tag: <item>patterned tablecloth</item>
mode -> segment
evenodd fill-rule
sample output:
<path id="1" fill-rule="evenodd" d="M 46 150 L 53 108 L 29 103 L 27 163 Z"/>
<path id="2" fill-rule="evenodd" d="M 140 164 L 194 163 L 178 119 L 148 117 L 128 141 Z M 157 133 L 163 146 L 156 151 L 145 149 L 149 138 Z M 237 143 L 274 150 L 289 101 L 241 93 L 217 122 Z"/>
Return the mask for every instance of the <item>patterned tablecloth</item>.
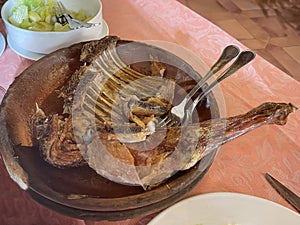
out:
<path id="1" fill-rule="evenodd" d="M 263 175 L 266 171 L 279 179 L 295 192 L 300 194 L 300 110 L 289 116 L 288 122 L 284 127 L 275 125 L 262 127 L 224 145 L 219 152 L 210 170 L 197 186 L 189 193 L 185 197 L 211 192 L 233 192 L 249 194 L 271 200 L 290 208 L 292 207 L 278 195 L 265 180 Z M 176 1 L 172 0 L 159 1 L 133 0 L 103 0 L 103 10 L 104 18 L 109 26 L 110 34 L 119 36 L 123 39 L 140 40 L 161 40 L 178 44 L 190 50 L 208 65 L 212 65 L 224 47 L 229 44 L 236 44 L 242 49 L 247 49 L 242 44 L 213 24 Z M 300 84 L 289 76 L 257 55 L 255 60 L 231 78 L 225 81 L 221 86 L 223 92 L 227 117 L 243 113 L 267 101 L 282 102 L 290 102 L 299 107 L 300 103 Z M 116 222 L 101 221 L 101 222 L 84 221 L 67 217 L 52 211 L 36 203 L 10 179 L 4 167 L 2 160 L 0 160 L 0 224 L 7 225 L 27 224 L 60 225 L 64 224 L 73 225 L 135 224 L 144 225 L 155 215 Z M 0 84 L 3 88 L 7 89 L 17 75 L 34 62 L 18 56 L 8 46 L 0 59 Z M 0 30 L 5 35 L 5 31 L 2 21 L 0 21 Z M 1 101 L 4 93 L 0 93 Z"/>

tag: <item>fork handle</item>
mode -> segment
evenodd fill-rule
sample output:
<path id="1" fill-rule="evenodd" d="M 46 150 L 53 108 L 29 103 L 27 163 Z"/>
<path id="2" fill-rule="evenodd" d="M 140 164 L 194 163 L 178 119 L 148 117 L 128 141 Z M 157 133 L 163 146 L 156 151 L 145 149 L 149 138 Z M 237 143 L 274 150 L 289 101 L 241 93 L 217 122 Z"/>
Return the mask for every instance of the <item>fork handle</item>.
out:
<path id="1" fill-rule="evenodd" d="M 184 98 L 177 106 L 175 106 L 171 109 L 171 113 L 181 119 L 183 119 L 183 118 L 185 114 L 184 110 L 186 105 L 191 98 L 196 94 L 199 89 L 201 89 L 204 84 L 216 73 L 220 70 L 228 63 L 239 54 L 239 49 L 237 46 L 233 45 L 228 45 L 223 51 L 220 57 L 204 76 Z"/>
<path id="2" fill-rule="evenodd" d="M 79 25 L 83 27 L 88 28 L 102 24 L 100 23 L 90 23 L 81 21 L 71 18 L 72 21 L 77 23 Z"/>
<path id="3" fill-rule="evenodd" d="M 219 71 L 228 63 L 239 54 L 239 49 L 238 47 L 233 45 L 228 45 L 223 51 L 221 55 L 214 65 L 213 65 L 207 73 L 196 85 L 186 96 L 184 100 L 183 100 L 185 103 L 189 101 L 194 94 L 196 94 L 196 93 L 213 75 Z"/>
<path id="4" fill-rule="evenodd" d="M 233 74 L 242 67 L 244 66 L 254 59 L 256 55 L 253 51 L 247 50 L 241 53 L 231 66 L 227 69 L 202 92 L 193 102 L 187 110 L 185 114 L 186 116 L 184 119 L 184 123 L 188 121 L 197 105 L 213 88 L 222 81 L 224 80 Z"/>

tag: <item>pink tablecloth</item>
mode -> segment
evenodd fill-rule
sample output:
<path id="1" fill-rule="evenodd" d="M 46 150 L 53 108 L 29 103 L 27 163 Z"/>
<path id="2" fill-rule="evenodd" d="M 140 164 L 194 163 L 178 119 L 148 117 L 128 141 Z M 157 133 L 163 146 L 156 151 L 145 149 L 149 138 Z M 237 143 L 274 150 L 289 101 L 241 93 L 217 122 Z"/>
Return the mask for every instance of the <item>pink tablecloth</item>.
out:
<path id="1" fill-rule="evenodd" d="M 300 111 L 290 115 L 287 125 L 281 127 L 271 126 L 262 127 L 223 146 L 219 152 L 210 170 L 204 178 L 186 197 L 204 193 L 225 191 L 249 194 L 271 200 L 292 209 L 290 205 L 279 196 L 265 180 L 263 174 L 269 172 L 283 182 L 296 193 L 300 194 Z M 111 34 L 119 36 L 124 39 L 143 40 L 162 40 L 179 44 L 191 50 L 210 66 L 217 59 L 222 49 L 229 44 L 236 44 L 242 49 L 247 49 L 236 40 L 213 24 L 174 0 L 167 0 L 163 1 L 157 0 L 150 1 L 142 0 L 102 0 L 104 17 L 108 24 Z M 234 76 L 223 83 L 222 88 L 224 94 L 227 116 L 243 113 L 256 106 L 268 101 L 283 102 L 290 102 L 299 107 L 300 103 L 300 84 L 286 74 L 257 55 L 252 64 L 248 65 Z M 19 224 L 41 224 L 45 225 L 66 224 L 80 225 L 85 224 L 91 225 L 118 224 L 146 224 L 154 215 L 146 217 L 116 222 L 103 221 L 99 222 L 84 221 L 67 217 L 51 211 L 36 203 L 10 179 L 0 160 L 0 224 L 10 225 Z M 0 85 L 7 89 L 17 75 L 33 62 L 16 55 L 8 46 L 0 59 Z M 1 32 L 5 31 L 1 22 Z"/>

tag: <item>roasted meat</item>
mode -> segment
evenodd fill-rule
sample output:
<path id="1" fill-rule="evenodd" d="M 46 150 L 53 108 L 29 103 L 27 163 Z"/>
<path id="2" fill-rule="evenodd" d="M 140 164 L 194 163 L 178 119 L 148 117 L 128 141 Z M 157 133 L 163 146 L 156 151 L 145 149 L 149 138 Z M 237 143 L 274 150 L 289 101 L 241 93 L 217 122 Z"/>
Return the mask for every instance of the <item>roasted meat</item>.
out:
<path id="1" fill-rule="evenodd" d="M 42 118 L 41 116 L 36 120 L 34 125 L 35 129 L 36 137 L 39 143 L 40 152 L 45 160 L 51 164 L 56 166 L 60 168 L 71 167 L 75 167 L 80 166 L 86 163 L 82 156 L 74 139 L 72 121 L 70 118 L 65 118 L 56 114 Z"/>
<path id="2" fill-rule="evenodd" d="M 215 150 L 221 145 L 250 131 L 262 125 L 271 124 L 284 125 L 289 114 L 297 109 L 292 104 L 280 103 L 265 103 L 244 114 L 228 118 L 213 119 L 185 126 L 161 128 L 156 126 L 157 120 L 170 111 L 174 99 L 175 81 L 163 77 L 166 69 L 157 57 L 148 56 L 151 60 L 151 72 L 147 74 L 136 70 L 120 59 L 116 48 L 119 38 L 109 36 L 101 40 L 89 42 L 82 49 L 81 58 L 85 63 L 58 92 L 59 96 L 64 99 L 64 109 L 61 115 L 46 115 L 38 108 L 34 124 L 41 151 L 44 158 L 53 165 L 61 168 L 79 166 L 86 163 L 99 174 L 115 182 L 132 185 L 141 185 L 146 189 L 165 180 L 178 171 L 188 169 L 195 165 L 205 155 Z"/>
<path id="3" fill-rule="evenodd" d="M 116 51 L 116 45 L 119 38 L 113 36 L 109 36 L 97 41 L 91 41 L 83 46 L 81 55 L 81 59 L 85 64 L 72 75 L 70 79 L 61 89 L 57 90 L 58 97 L 64 99 L 63 114 L 45 115 L 39 107 L 34 119 L 34 126 L 37 140 L 39 141 L 40 150 L 46 161 L 57 167 L 64 168 L 82 165 L 84 161 L 78 149 L 73 147 L 73 142 L 65 140 L 65 137 L 69 137 L 73 136 L 72 123 L 72 108 L 83 107 L 85 113 L 91 116 L 95 115 L 95 119 L 98 127 L 102 128 L 112 129 L 113 123 L 122 128 L 125 123 L 130 129 L 141 130 L 137 135 L 122 135 L 127 140 L 145 140 L 146 136 L 153 132 L 155 117 L 165 114 L 170 109 L 173 98 L 175 81 L 163 79 L 165 67 L 155 57 L 151 63 L 151 77 L 134 70 L 122 62 Z M 76 100 L 84 96 L 83 102 Z"/>

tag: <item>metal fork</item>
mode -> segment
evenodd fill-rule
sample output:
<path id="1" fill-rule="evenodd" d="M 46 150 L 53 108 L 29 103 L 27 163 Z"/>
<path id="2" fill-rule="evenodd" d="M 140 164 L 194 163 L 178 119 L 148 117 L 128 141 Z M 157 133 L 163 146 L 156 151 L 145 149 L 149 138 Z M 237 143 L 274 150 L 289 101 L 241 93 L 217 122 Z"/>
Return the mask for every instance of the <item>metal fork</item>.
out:
<path id="1" fill-rule="evenodd" d="M 81 21 L 74 19 L 69 15 L 67 10 L 64 5 L 60 1 L 56 1 L 58 6 L 59 7 L 53 7 L 53 10 L 56 16 L 57 21 L 63 25 L 65 25 L 67 22 L 69 25 L 71 30 L 73 30 L 81 28 L 88 28 L 96 26 L 102 24 L 100 23 L 89 23 Z"/>
<path id="2" fill-rule="evenodd" d="M 242 52 L 229 68 L 228 68 L 202 92 L 192 103 L 186 111 L 185 107 L 188 101 L 186 99 L 190 100 L 191 97 L 201 88 L 202 88 L 206 81 L 215 73 L 221 69 L 215 68 L 215 64 L 212 68 L 196 86 L 192 90 L 188 95 L 179 105 L 172 108 L 170 113 L 163 118 L 159 123 L 159 127 L 168 126 L 172 126 L 177 125 L 180 123 L 185 125 L 191 122 L 193 112 L 196 107 L 201 100 L 218 84 L 233 74 L 239 69 L 250 62 L 255 58 L 255 52 L 248 50 Z M 211 71 L 215 71 L 214 73 Z"/>
<path id="3" fill-rule="evenodd" d="M 165 117 L 160 121 L 159 126 L 165 126 L 169 124 L 175 118 L 181 120 L 184 116 L 185 112 L 184 112 L 186 105 L 190 100 L 197 92 L 197 91 L 201 89 L 206 82 L 208 80 L 216 73 L 220 70 L 228 63 L 239 54 L 239 50 L 240 51 L 238 47 L 233 45 L 228 45 L 223 51 L 220 57 L 210 69 L 207 73 L 196 85 L 185 97 L 181 102 L 181 103 L 175 106 L 171 109 L 171 115 L 165 115 Z"/>

